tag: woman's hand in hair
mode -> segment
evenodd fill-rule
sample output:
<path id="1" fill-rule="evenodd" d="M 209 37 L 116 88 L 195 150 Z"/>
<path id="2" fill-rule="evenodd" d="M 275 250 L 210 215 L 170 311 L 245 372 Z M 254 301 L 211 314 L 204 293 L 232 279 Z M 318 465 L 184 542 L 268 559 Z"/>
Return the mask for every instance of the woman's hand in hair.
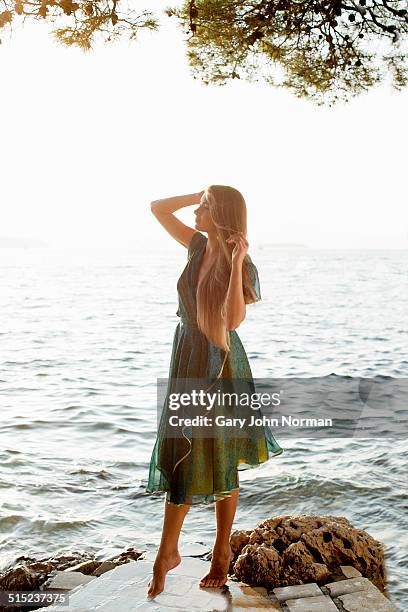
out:
<path id="1" fill-rule="evenodd" d="M 242 232 L 236 232 L 229 237 L 226 241 L 229 245 L 234 245 L 232 253 L 232 264 L 229 284 L 226 297 L 225 309 L 226 315 L 226 325 L 228 330 L 235 330 L 245 318 L 246 314 L 246 306 L 243 291 L 243 261 L 248 249 L 248 242 Z"/>
<path id="2" fill-rule="evenodd" d="M 236 232 L 229 237 L 226 241 L 229 244 L 233 244 L 234 246 L 232 253 L 232 260 L 237 263 L 242 263 L 248 250 L 249 244 L 243 232 Z"/>

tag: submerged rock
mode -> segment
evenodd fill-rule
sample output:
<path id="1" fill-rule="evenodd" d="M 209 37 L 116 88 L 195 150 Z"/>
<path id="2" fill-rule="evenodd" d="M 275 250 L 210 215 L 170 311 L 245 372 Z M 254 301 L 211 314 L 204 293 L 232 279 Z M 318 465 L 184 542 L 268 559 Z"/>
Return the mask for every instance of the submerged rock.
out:
<path id="1" fill-rule="evenodd" d="M 385 575 L 384 552 L 381 544 L 366 532 L 356 528 L 344 517 L 330 516 L 283 515 L 260 522 L 252 532 L 235 531 L 231 535 L 231 546 L 234 553 L 232 564 L 232 570 L 237 579 L 248 584 L 272 588 L 314 582 L 322 584 L 342 576 L 341 566 L 352 566 L 377 586 L 383 592 L 385 588 Z"/>

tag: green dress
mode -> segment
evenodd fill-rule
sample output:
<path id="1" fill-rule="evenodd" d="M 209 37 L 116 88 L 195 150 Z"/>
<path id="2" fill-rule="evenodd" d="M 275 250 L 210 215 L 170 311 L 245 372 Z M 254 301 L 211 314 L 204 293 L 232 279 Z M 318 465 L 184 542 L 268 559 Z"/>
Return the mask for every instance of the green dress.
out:
<path id="1" fill-rule="evenodd" d="M 176 504 L 209 504 L 230 495 L 231 490 L 239 487 L 238 471 L 256 467 L 274 456 L 279 455 L 284 451 L 276 441 L 269 426 L 262 425 L 262 433 L 247 437 L 231 436 L 231 428 L 220 428 L 226 432 L 212 438 L 195 435 L 194 427 L 184 427 L 180 437 L 166 436 L 169 412 L 168 399 L 173 379 L 202 378 L 216 379 L 220 374 L 223 379 L 245 379 L 253 383 L 252 374 L 246 353 L 236 330 L 229 331 L 231 348 L 229 353 L 210 342 L 197 326 L 196 311 L 196 294 L 198 275 L 207 240 L 206 236 L 197 230 L 190 241 L 187 264 L 177 283 L 179 306 L 176 314 L 180 317 L 174 335 L 169 374 L 169 381 L 154 447 L 152 452 L 146 492 L 151 493 L 158 491 L 166 492 L 166 501 Z M 251 261 L 249 271 L 258 301 L 261 297 L 257 268 Z"/>

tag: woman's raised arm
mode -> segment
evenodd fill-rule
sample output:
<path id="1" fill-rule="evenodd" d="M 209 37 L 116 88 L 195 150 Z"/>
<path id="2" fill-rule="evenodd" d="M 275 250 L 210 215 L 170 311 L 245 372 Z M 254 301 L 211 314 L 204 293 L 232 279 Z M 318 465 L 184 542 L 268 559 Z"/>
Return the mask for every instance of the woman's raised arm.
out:
<path id="1" fill-rule="evenodd" d="M 193 236 L 197 230 L 185 224 L 173 214 L 176 210 L 196 204 L 199 205 L 202 196 L 205 190 L 195 193 L 171 197 L 153 201 L 150 204 L 152 212 L 160 223 L 173 238 L 187 248 Z"/>

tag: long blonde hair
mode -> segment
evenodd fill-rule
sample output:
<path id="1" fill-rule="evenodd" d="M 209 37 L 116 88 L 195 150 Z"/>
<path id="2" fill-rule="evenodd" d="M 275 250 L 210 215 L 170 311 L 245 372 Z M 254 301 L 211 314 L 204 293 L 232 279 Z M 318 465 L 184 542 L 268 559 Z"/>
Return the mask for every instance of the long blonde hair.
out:
<path id="1" fill-rule="evenodd" d="M 197 291 L 197 322 L 200 329 L 213 344 L 229 353 L 230 347 L 230 341 L 226 323 L 226 297 L 232 265 L 232 251 L 235 245 L 226 243 L 226 239 L 235 232 L 242 232 L 247 237 L 247 210 L 245 201 L 241 193 L 233 187 L 221 185 L 210 185 L 206 191 L 206 197 L 209 207 L 209 213 L 214 224 L 219 245 L 219 249 L 216 259 L 199 284 Z M 256 302 L 256 295 L 249 274 L 250 258 L 247 253 L 243 261 L 243 291 L 245 304 Z"/>

